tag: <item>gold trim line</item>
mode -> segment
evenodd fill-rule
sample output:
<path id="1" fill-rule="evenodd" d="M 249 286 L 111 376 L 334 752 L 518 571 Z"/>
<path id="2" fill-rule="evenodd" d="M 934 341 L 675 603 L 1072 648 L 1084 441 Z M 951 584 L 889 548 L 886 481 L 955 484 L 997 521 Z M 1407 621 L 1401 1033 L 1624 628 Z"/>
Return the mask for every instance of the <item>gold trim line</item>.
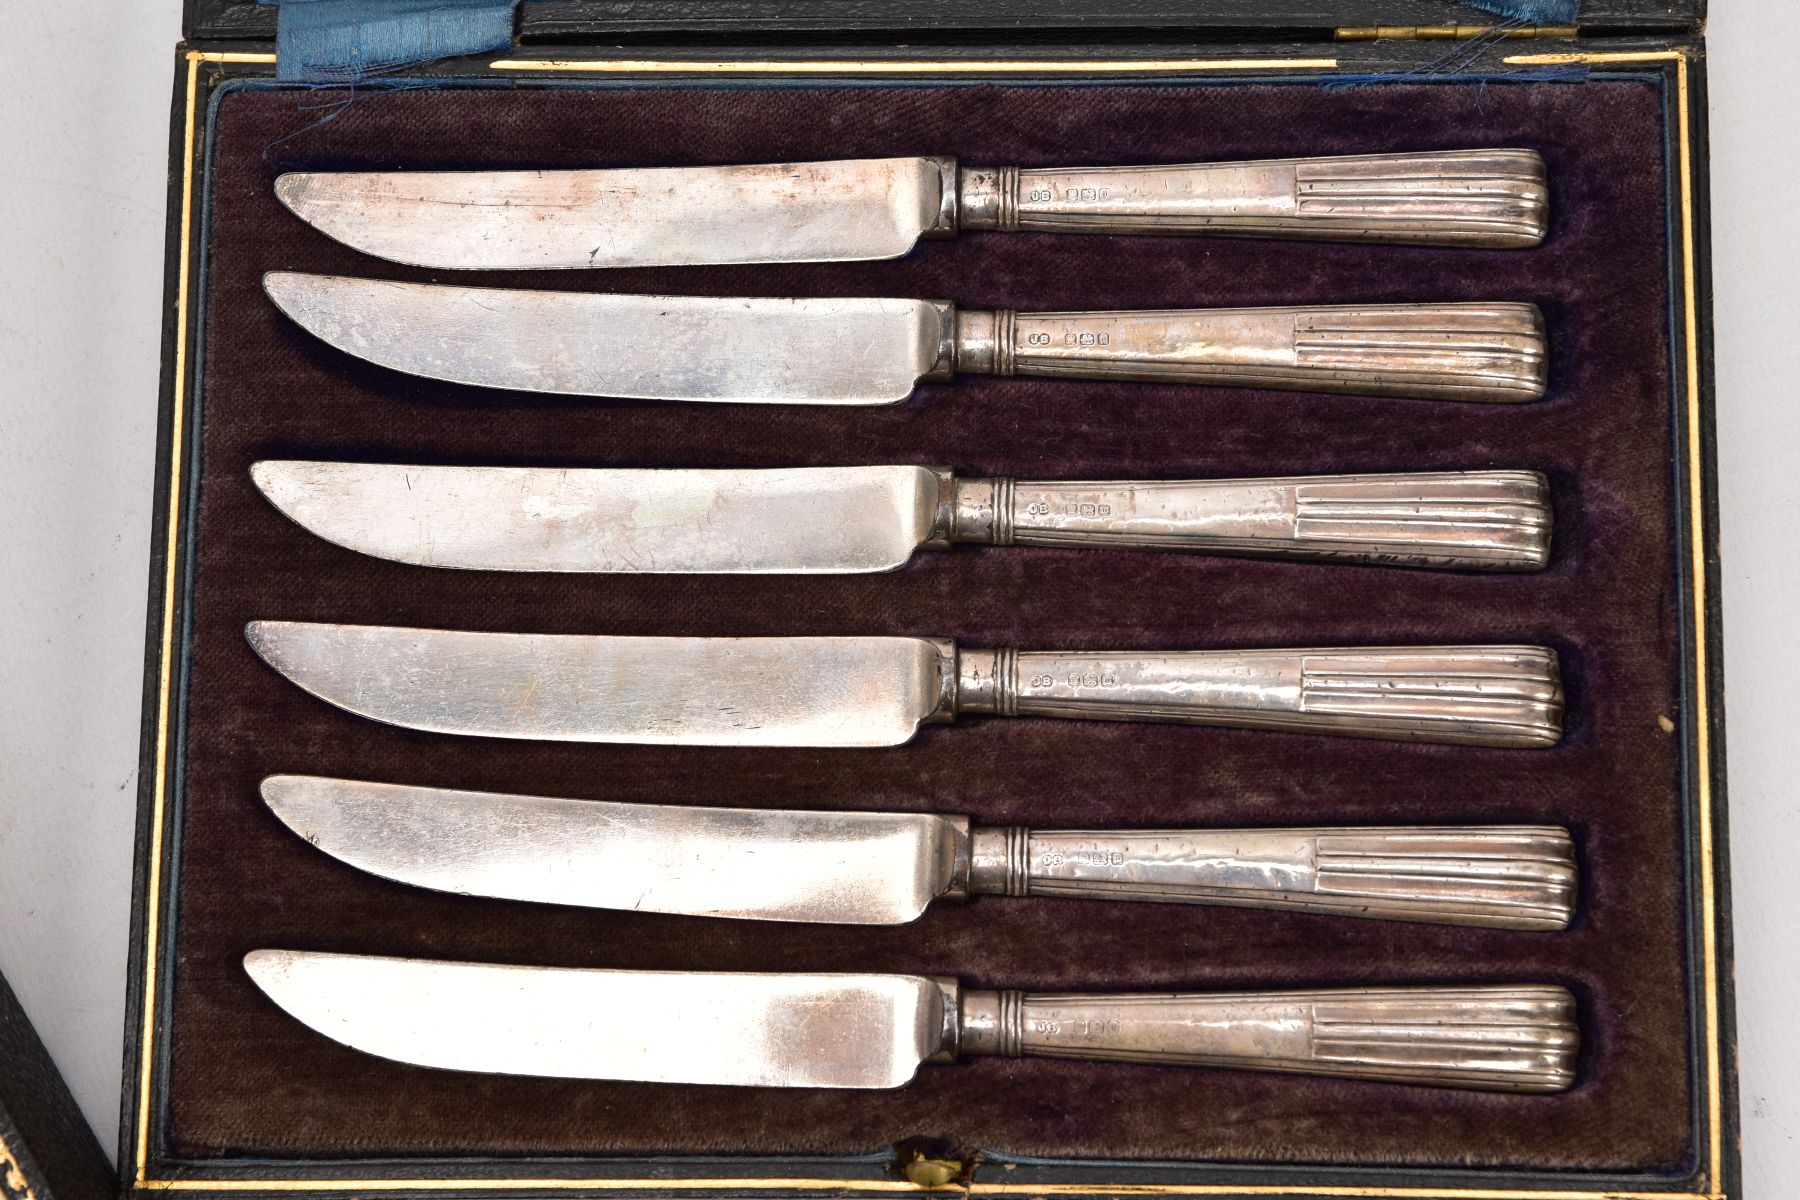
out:
<path id="1" fill-rule="evenodd" d="M 983 1183 L 926 1188 L 905 1181 L 822 1179 L 569 1179 L 459 1179 L 151 1180 L 142 1185 L 148 1191 L 230 1191 L 271 1189 L 310 1192 L 341 1191 L 349 1192 L 518 1190 L 570 1192 L 639 1190 L 749 1192 L 768 1190 L 822 1190 L 849 1192 L 974 1195 L 1025 1195 L 1090 1194 L 1157 1196 L 1182 1195 L 1229 1197 L 1256 1196 L 1294 1196 L 1388 1200 L 1718 1200 L 1708 1193 L 1653 1191 L 1600 1191 L 1492 1189 L 1456 1189 L 1338 1185 L 1295 1188 L 1284 1185 L 1041 1184 Z"/>
<path id="2" fill-rule="evenodd" d="M 1662 51 L 1585 52 L 1508 56 L 1509 64 L 1674 62 L 1676 71 L 1690 509 L 1697 687 L 1696 735 L 1708 1117 L 1707 1192 L 1639 1192 L 1258 1185 L 1130 1185 L 974 1183 L 931 1190 L 903 1181 L 820 1179 L 265 1179 L 249 1180 L 148 1178 L 147 1165 L 154 1045 L 162 848 L 166 818 L 168 728 L 181 477 L 195 146 L 197 138 L 198 63 L 268 64 L 274 54 L 188 51 L 182 201 L 176 298 L 176 335 L 164 602 L 144 942 L 144 1018 L 141 1038 L 134 1186 L 149 1191 L 241 1191 L 346 1192 L 514 1190 L 615 1191 L 655 1188 L 674 1191 L 816 1190 L 1007 1195 L 1081 1194 L 1102 1191 L 1117 1195 L 1292 1196 L 1387 1198 L 1391 1200 L 1725 1200 L 1719 1188 L 1723 1159 L 1721 1050 L 1719 1036 L 1716 899 L 1713 860 L 1707 667 L 1706 568 L 1701 471 L 1698 325 L 1695 268 L 1688 52 L 1680 48 Z M 1336 59 L 1106 61 L 1102 62 L 780 63 L 521 60 L 496 60 L 491 69 L 639 73 L 769 72 L 894 74 L 1045 71 L 1079 72 L 1336 69 Z"/>
<path id="3" fill-rule="evenodd" d="M 1709 1187 L 1715 1196 L 1722 1196 L 1723 1145 L 1718 982 L 1712 800 L 1710 784 L 1710 732 L 1707 603 L 1707 564 L 1704 548 L 1704 504 L 1702 436 L 1699 402 L 1701 384 L 1699 356 L 1695 246 L 1688 63 L 1686 56 L 1677 60 L 1680 183 L 1682 198 L 1682 235 L 1688 417 L 1689 524 L 1692 555 L 1695 675 L 1695 731 L 1697 756 L 1703 768 L 1697 775 L 1699 865 L 1702 906 L 1703 979 L 1709 1131 Z"/>
<path id="4" fill-rule="evenodd" d="M 166 518 L 165 567 L 153 781 L 153 817 L 151 825 L 144 942 L 145 982 L 142 997 L 140 1082 L 134 1152 L 134 1178 L 140 1184 L 146 1181 L 154 1037 L 157 1008 L 157 982 L 167 767 L 168 723 L 170 706 L 177 569 L 187 348 L 187 321 L 199 56 L 189 51 L 186 90 L 187 121 L 184 134 L 182 203 L 178 247 L 174 365 L 171 412 L 170 485 Z"/>
<path id="5" fill-rule="evenodd" d="M 950 61 L 848 60 L 639 60 L 501 59 L 488 63 L 491 70 L 631 74 L 661 74 L 916 75 L 921 74 L 1152 73 L 1254 70 L 1331 70 L 1339 66 L 1336 58 L 1264 58 L 1260 59 L 1183 59 L 1074 61 L 982 60 Z"/>
<path id="6" fill-rule="evenodd" d="M 1489 25 L 1411 25 L 1407 26 L 1374 26 L 1340 27 L 1333 32 L 1337 41 L 1393 40 L 1462 40 L 1483 37 L 1510 39 L 1534 39 L 1575 38 L 1580 31 L 1576 25 L 1559 25 L 1508 27 Z"/>

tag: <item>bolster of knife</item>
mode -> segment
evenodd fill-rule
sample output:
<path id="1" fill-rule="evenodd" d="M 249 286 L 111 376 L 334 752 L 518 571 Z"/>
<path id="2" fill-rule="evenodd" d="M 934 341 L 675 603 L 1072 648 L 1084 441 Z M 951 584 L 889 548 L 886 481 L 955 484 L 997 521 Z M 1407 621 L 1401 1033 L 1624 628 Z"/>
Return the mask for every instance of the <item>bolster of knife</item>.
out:
<path id="1" fill-rule="evenodd" d="M 957 212 L 962 228 L 1117 234 L 1218 234 L 1255 237 L 1517 249 L 1539 245 L 1547 229 L 1548 193 L 1544 163 L 1537 152 L 1520 148 L 1131 167 L 961 169 L 958 185 Z"/>
<path id="2" fill-rule="evenodd" d="M 1559 741 L 1564 698 L 1556 653 L 1533 646 L 1449 646 L 1416 648 L 1080 653 L 1076 652 L 958 649 L 954 709 L 962 712 L 1110 720 L 1154 721 L 1489 747 L 1543 748 Z"/>
<path id="3" fill-rule="evenodd" d="M 1123 379 L 1494 403 L 1529 402 L 1543 397 L 1547 381 L 1547 347 L 1542 314 L 1530 303 L 1458 303 L 1223 309 L 1029 313 L 965 310 L 955 312 L 955 366 L 962 371 L 1098 379 Z"/>
<path id="4" fill-rule="evenodd" d="M 1042 546 L 1140 548 L 1374 563 L 1384 565 L 1506 571 L 1538 571 L 1547 563 L 1552 526 L 1548 486 L 1542 475 L 1527 471 L 1474 471 L 1194 481 L 1034 482 L 1000 478 L 955 480 L 952 536 L 959 541 Z"/>
<path id="5" fill-rule="evenodd" d="M 1565 829 L 1541 826 L 1262 829 L 1187 829 L 1127 831 L 976 828 L 970 834 L 967 890 L 973 894 L 1037 895 L 1294 910 L 1354 917 L 1542 931 L 1563 929 L 1572 917 L 1578 886 L 1573 842 Z"/>
<path id="6" fill-rule="evenodd" d="M 1236 1068 L 1481 1090 L 1546 1093 L 1565 1090 L 1574 1082 L 1579 1036 L 1574 1000 L 1566 989 L 1551 985 L 1372 988 L 1257 993 L 1104 995 L 1042 994 L 964 990 L 959 997 L 960 1053 Z"/>

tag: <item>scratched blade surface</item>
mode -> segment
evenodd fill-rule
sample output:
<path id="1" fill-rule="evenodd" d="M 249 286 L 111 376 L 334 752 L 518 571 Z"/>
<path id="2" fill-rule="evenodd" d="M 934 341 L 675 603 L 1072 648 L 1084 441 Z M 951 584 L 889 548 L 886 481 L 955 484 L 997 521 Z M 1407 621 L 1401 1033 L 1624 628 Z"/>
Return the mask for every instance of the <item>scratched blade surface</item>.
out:
<path id="1" fill-rule="evenodd" d="M 264 276 L 265 292 L 289 317 L 331 346 L 380 365 L 427 378 L 492 388 L 603 397 L 719 402 L 870 405 L 903 401 L 938 360 L 942 332 L 938 310 L 927 302 L 903 299 L 797 299 L 630 295 L 464 287 L 275 272 Z"/>
<path id="2" fill-rule="evenodd" d="M 889 746 L 907 742 L 940 700 L 940 652 L 931 641 L 898 637 L 700 638 L 512 634 L 257 620 L 245 630 L 250 644 L 270 665 L 313 695 L 357 714 L 393 725 L 442 733 L 559 741 L 752 746 Z"/>
<path id="3" fill-rule="evenodd" d="M 703 916 L 846 924 L 901 924 L 915 919 L 949 884 L 957 836 L 949 822 L 931 814 L 841 813 L 653 805 L 448 790 L 284 774 L 263 780 L 262 797 L 279 818 L 312 845 L 347 863 L 385 878 L 446 892 L 554 904 Z"/>
<path id="4" fill-rule="evenodd" d="M 293 212 L 331 237 L 365 253 L 396 262 L 441 269 L 550 269 L 886 259 L 904 255 L 939 215 L 942 181 L 939 166 L 921 157 L 737 166 L 543 171 L 288 173 L 276 180 L 276 194 Z"/>
<path id="5" fill-rule="evenodd" d="M 513 966 L 262 949 L 244 957 L 246 972 L 277 1005 L 315 1031 L 368 1054 L 416 1065 L 494 1074 L 753 1086 L 892 1089 L 906 1082 L 940 1042 L 943 994 L 929 979 L 894 975 L 641 972 Z"/>
<path id="6" fill-rule="evenodd" d="M 263 461 L 251 468 L 257 486 L 289 518 L 329 541 L 369 555 L 427 566 L 512 571 L 627 573 L 845 573 L 889 570 L 901 566 L 930 534 L 937 501 L 937 476 L 923 468 L 896 466 L 778 470 L 580 469 L 419 466 L 299 461 Z"/>

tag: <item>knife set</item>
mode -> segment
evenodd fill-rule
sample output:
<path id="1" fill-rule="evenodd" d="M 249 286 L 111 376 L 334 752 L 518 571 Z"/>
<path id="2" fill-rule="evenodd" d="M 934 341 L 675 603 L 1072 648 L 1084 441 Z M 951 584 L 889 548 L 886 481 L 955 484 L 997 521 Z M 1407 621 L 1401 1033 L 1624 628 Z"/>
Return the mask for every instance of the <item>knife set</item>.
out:
<path id="1" fill-rule="evenodd" d="M 1519 1093 L 1570 1087 L 1578 1039 L 1572 996 L 1538 983 L 1207 994 L 1044 995 L 974 989 L 934 976 L 549 969 L 259 949 L 244 967 L 276 1003 L 319 1032 L 369 1053 L 416 1064 L 504 1074 L 814 1088 L 897 1088 L 923 1063 L 986 1054 L 1218 1066 Z M 1551 933 L 1573 919 L 1578 872 L 1570 834 L 1548 826 L 1071 830 L 981 827 L 957 815 L 668 806 L 491 794 L 283 774 L 262 783 L 268 807 L 311 844 L 364 871 L 427 889 L 532 902 L 735 919 L 880 925 L 912 922 L 937 900 L 1042 896 L 1220 905 Z M 246 636 L 266 663 L 320 699 L 377 721 L 428 732 L 555 741 L 754 747 L 891 747 L 963 714 L 1215 725 L 1507 749 L 1548 748 L 1562 736 L 1558 656 L 1544 647 L 1463 645 L 1144 652 L 971 647 L 934 637 L 634 637 L 492 633 L 257 620 Z M 1033 481 L 909 465 L 727 470 L 403 465 L 265 459 L 252 469 L 257 488 L 295 523 L 352 551 L 421 566 L 517 572 L 820 574 L 890 571 L 951 544 L 1158 549 L 1478 571 L 1538 571 L 1549 559 L 1550 505 L 1545 478 L 1529 469 L 1208 480 Z M 1164 381 L 1505 404 L 1541 398 L 1547 370 L 1543 321 L 1532 304 L 1508 303 L 1054 313 L 974 311 L 930 300 L 722 298 L 532 291 L 271 273 L 264 290 L 293 321 L 342 351 L 418 377 L 541 393 L 758 404 L 889 404 L 960 372 Z M 1230 235 L 1520 249 L 1539 243 L 1548 213 L 1544 166 L 1533 151 L 1498 150 L 1133 168 L 985 169 L 929 158 L 642 170 L 284 174 L 275 188 L 288 209 L 342 243 L 399 263 L 448 270 L 828 262 L 901 257 L 920 239 L 999 231 Z"/>

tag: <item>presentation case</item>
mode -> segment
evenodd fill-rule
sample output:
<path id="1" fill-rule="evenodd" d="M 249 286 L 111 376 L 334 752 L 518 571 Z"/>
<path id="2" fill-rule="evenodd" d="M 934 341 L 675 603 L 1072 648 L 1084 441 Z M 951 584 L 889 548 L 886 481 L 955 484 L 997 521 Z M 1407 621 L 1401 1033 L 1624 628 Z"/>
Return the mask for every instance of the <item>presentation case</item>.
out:
<path id="1" fill-rule="evenodd" d="M 166 332 L 121 1170 L 130 1193 L 815 1196 L 928 1191 L 1014 1196 L 1723 1197 L 1737 1194 L 1706 228 L 1705 52 L 1697 3 L 1585 2 L 1572 26 L 1520 26 L 1448 1 L 805 3 L 525 2 L 512 47 L 331 87 L 277 79 L 274 9 L 244 0 L 193 0 L 176 58 Z M 364 1056 L 307 1030 L 266 1000 L 239 965 L 264 946 L 587 967 L 912 972 L 1036 990 L 1211 990 L 1395 983 L 1552 982 L 1575 992 L 1584 1033 L 1577 1086 L 1557 1097 L 1511 1096 L 1188 1068 L 991 1059 L 929 1068 L 896 1092 L 810 1092 L 506 1078 L 431 1071 Z M 354 871 L 295 838 L 259 801 L 257 781 L 276 772 L 640 802 L 962 812 L 984 823 L 1084 826 L 1555 823 L 1573 830 L 1583 859 L 1581 915 L 1563 934 L 1461 929 L 1243 910 L 986 897 L 895 928 L 817 927 L 552 908 L 423 892 Z M 1568 733 L 1551 751 L 1483 750 L 1162 726 L 975 720 L 887 751 L 742 750 L 551 744 L 451 738 L 381 726 L 322 705 L 272 673 L 244 643 L 245 621 L 270 618 L 534 632 L 736 635 L 910 633 L 995 645 L 1185 648 L 1469 642 L 1547 644 L 1562 657 Z M 268 456 L 535 465 L 780 466 L 920 462 L 1036 478 L 1150 478 L 1518 467 L 1549 476 L 1558 530 L 1548 571 L 1513 578 L 1117 551 L 961 549 L 871 577 L 578 577 L 436 571 L 360 557 L 294 527 L 255 492 L 247 467 Z M 576 290 L 762 295 L 898 295 L 1038 310 L 1529 299 L 1544 310 L 1552 347 L 1549 396 L 1535 405 L 1475 405 L 1122 382 L 962 378 L 885 409 L 686 405 L 508 395 L 403 377 L 336 352 L 287 322 L 260 290 L 275 269 Z M 970 232 L 891 262 L 448 276 L 360 257 L 289 215 L 271 189 L 283 170 L 710 164 L 929 154 L 994 165 L 1131 164 L 1497 146 L 1535 147 L 1548 163 L 1553 219 L 1543 247 L 1521 251 Z"/>

